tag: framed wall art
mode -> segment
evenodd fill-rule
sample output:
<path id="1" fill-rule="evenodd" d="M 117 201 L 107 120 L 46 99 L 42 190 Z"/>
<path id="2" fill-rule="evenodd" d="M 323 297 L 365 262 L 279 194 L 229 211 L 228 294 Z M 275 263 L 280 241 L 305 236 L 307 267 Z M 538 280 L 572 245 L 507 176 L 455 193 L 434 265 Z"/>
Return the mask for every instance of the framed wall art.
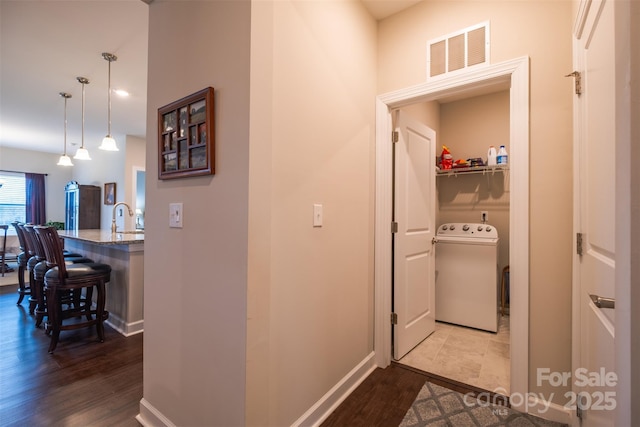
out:
<path id="1" fill-rule="evenodd" d="M 161 180 L 214 174 L 214 154 L 215 150 L 214 135 L 214 90 L 211 86 L 158 109 L 158 176 Z"/>
<path id="2" fill-rule="evenodd" d="M 114 205 L 116 201 L 116 184 L 117 183 L 114 182 L 110 183 L 105 183 L 104 186 L 104 204 L 107 205 Z"/>

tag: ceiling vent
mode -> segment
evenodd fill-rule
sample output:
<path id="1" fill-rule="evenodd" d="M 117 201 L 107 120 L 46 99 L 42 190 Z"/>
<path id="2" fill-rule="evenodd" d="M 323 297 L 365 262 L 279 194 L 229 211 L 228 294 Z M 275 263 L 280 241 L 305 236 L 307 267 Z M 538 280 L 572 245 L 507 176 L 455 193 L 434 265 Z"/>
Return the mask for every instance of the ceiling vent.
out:
<path id="1" fill-rule="evenodd" d="M 429 41 L 427 48 L 427 81 L 460 73 L 470 69 L 489 64 L 490 52 L 489 22 L 487 21 L 467 28 Z"/>

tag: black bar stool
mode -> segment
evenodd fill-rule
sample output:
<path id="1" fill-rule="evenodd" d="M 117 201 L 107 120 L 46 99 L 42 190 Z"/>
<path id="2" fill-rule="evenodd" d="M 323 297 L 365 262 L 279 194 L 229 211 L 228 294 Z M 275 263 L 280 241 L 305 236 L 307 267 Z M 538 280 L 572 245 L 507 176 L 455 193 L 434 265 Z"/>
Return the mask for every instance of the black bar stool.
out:
<path id="1" fill-rule="evenodd" d="M 18 269 L 18 277 L 19 289 L 18 287 L 19 298 L 17 302 L 17 306 L 21 304 L 25 296 L 31 296 L 31 291 L 30 287 L 26 285 L 24 277 L 27 269 L 27 264 L 32 255 L 28 249 L 23 229 L 20 227 L 21 223 L 17 222 L 12 222 L 19 240 L 20 252 L 17 257 Z M 32 315 L 34 306 L 33 308 L 30 304 L 29 310 Z"/>
<path id="2" fill-rule="evenodd" d="M 67 266 L 64 259 L 62 244 L 56 229 L 52 227 L 36 226 L 34 228 L 44 249 L 46 256 L 46 263 L 49 268 L 44 277 L 44 286 L 47 301 L 48 319 L 45 328 L 51 331 L 51 340 L 48 352 L 52 354 L 57 345 L 61 331 L 96 326 L 97 333 L 100 341 L 104 342 L 104 322 L 110 314 L 105 310 L 106 292 L 106 283 L 110 281 L 111 268 L 108 264 L 94 263 L 80 263 Z M 66 310 L 61 309 L 64 295 L 68 292 L 72 293 L 73 304 Z M 87 320 L 64 323 L 64 320 L 84 316 Z M 96 291 L 95 309 L 92 304 L 94 287 Z M 84 297 L 80 300 L 81 292 L 84 291 Z"/>
<path id="3" fill-rule="evenodd" d="M 0 225 L 0 229 L 3 232 L 2 243 L 0 246 L 0 266 L 1 276 L 4 277 L 5 273 L 5 271 L 10 271 L 6 269 L 5 260 L 6 262 L 6 245 L 8 225 Z"/>
<path id="4" fill-rule="evenodd" d="M 39 327 L 47 313 L 47 309 L 44 288 L 44 277 L 48 268 L 46 261 L 46 254 L 43 246 L 35 230 L 34 225 L 28 224 L 22 226 L 27 241 L 34 254 L 29 260 L 26 267 L 29 271 L 29 280 L 32 297 L 36 302 L 34 313 L 36 318 L 35 326 Z M 65 264 L 68 265 L 79 263 L 93 263 L 93 260 L 74 253 L 63 253 Z"/>

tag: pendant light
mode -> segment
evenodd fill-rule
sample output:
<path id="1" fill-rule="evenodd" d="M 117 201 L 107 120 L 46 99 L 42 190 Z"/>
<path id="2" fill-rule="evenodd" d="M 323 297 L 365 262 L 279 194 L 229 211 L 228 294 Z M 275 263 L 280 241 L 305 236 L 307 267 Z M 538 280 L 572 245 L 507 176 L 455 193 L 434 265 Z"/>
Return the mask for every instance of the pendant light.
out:
<path id="1" fill-rule="evenodd" d="M 62 166 L 74 166 L 70 158 L 66 153 L 67 141 L 67 100 L 73 95 L 63 92 L 58 93 L 64 98 L 64 148 L 63 155 L 59 159 L 57 165 Z"/>
<path id="2" fill-rule="evenodd" d="M 84 160 L 91 160 L 88 150 L 84 146 L 84 136 L 85 114 L 85 85 L 89 83 L 89 80 L 84 77 L 77 77 L 78 82 L 82 83 L 82 124 L 81 143 L 81 147 L 77 151 L 73 159 Z"/>
<path id="3" fill-rule="evenodd" d="M 108 61 L 109 65 L 108 66 L 108 130 L 107 134 L 103 139 L 99 149 L 110 151 L 119 151 L 115 140 L 111 134 L 111 62 L 116 61 L 117 57 L 110 53 L 102 53 L 103 58 Z"/>

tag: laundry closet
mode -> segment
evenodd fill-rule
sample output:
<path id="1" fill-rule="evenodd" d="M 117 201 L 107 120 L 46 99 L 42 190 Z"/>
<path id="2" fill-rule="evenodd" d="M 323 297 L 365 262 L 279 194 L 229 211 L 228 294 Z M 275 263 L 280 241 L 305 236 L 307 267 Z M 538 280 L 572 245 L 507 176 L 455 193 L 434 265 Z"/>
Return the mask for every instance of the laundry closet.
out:
<path id="1" fill-rule="evenodd" d="M 489 300 L 495 297 L 495 328 L 471 322 L 464 326 L 457 326 L 455 321 L 438 321 L 435 332 L 403 358 L 400 362 L 450 379 L 490 390 L 509 393 L 510 345 L 508 306 L 509 227 L 510 205 L 509 166 L 492 169 L 463 167 L 465 161 L 469 167 L 473 159 L 481 158 L 486 164 L 489 146 L 494 146 L 496 150 L 502 145 L 510 153 L 510 93 L 508 87 L 494 89 L 491 93 L 465 93 L 464 97 L 443 99 L 402 107 L 403 111 L 436 131 L 436 158 L 432 160 L 438 164 L 443 146 L 448 147 L 454 163 L 461 163 L 458 168 L 436 172 L 436 225 L 439 230 L 455 225 L 459 228 L 464 227 L 477 235 L 489 230 L 496 236 L 497 254 L 494 253 L 491 263 L 495 265 L 495 288 L 486 288 Z M 476 286 L 479 274 L 478 260 L 461 257 L 460 261 L 448 261 L 448 268 L 455 270 L 458 282 L 464 282 L 464 286 Z M 436 320 L 438 320 L 438 251 L 440 243 L 436 243 Z"/>

